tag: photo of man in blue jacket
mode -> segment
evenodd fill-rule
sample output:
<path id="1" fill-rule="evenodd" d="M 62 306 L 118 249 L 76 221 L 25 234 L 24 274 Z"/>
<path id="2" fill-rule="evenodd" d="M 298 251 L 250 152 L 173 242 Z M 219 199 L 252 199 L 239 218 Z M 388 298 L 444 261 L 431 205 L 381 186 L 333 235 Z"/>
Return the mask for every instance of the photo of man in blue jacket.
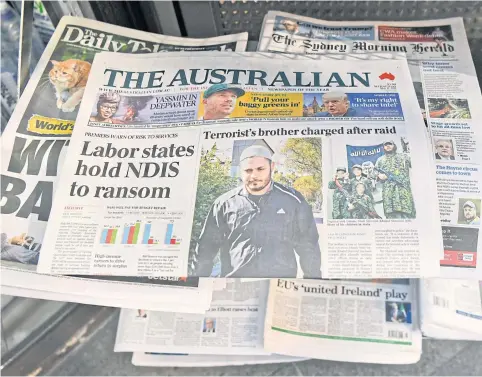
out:
<path id="1" fill-rule="evenodd" d="M 225 193 L 216 199 L 207 216 L 195 250 L 192 267 L 194 276 L 210 276 L 216 255 L 220 253 L 221 269 L 221 277 L 273 277 L 296 278 L 298 269 L 296 254 L 299 258 L 299 262 L 304 278 L 321 278 L 321 254 L 318 242 L 319 238 L 312 209 L 303 196 L 297 191 L 273 181 L 272 176 L 275 167 L 270 150 L 262 145 L 254 145 L 247 148 L 241 153 L 240 162 L 242 185 Z"/>

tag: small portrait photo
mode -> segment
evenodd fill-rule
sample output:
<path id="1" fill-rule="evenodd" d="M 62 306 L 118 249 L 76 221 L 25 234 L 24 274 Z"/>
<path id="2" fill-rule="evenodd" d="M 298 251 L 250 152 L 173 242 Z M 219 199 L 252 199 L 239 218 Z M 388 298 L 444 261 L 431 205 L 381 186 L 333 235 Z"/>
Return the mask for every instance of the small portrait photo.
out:
<path id="1" fill-rule="evenodd" d="M 137 309 L 136 319 L 137 318 L 147 318 L 147 311 L 143 309 Z"/>
<path id="2" fill-rule="evenodd" d="M 277 16 L 275 20 L 274 31 L 283 32 L 288 33 L 294 36 L 313 37 L 313 34 L 310 26 L 292 19 Z"/>
<path id="3" fill-rule="evenodd" d="M 455 160 L 456 153 L 455 152 L 455 143 L 453 139 L 449 138 L 441 137 L 437 137 L 439 138 L 434 138 L 434 155 L 436 160 Z"/>
<path id="4" fill-rule="evenodd" d="M 211 85 L 208 89 L 203 92 L 202 99 L 202 108 L 200 120 L 213 120 L 229 118 L 235 109 L 237 100 L 241 97 L 245 95 L 245 91 L 241 88 L 234 85 L 221 83 L 223 84 L 217 84 Z"/>
<path id="5" fill-rule="evenodd" d="M 203 333 L 215 333 L 216 331 L 216 318 L 206 317 L 203 322 Z"/>
<path id="6" fill-rule="evenodd" d="M 99 94 L 96 106 L 89 120 L 92 122 L 115 123 L 120 123 L 114 118 L 120 105 L 121 97 L 118 93 L 114 92 L 104 92 Z"/>
<path id="7" fill-rule="evenodd" d="M 98 93 L 98 99 L 92 111 L 89 121 L 92 122 L 98 122 L 114 124 L 134 124 L 147 121 L 149 113 L 149 103 L 154 100 L 154 96 L 122 96 L 115 92 L 111 91 Z"/>
<path id="8" fill-rule="evenodd" d="M 462 225 L 466 225 L 479 226 L 480 224 L 481 199 L 459 198 L 458 207 L 458 212 L 457 223 Z"/>
<path id="9" fill-rule="evenodd" d="M 471 119 L 471 116 L 469 108 L 467 99 L 428 98 L 428 110 L 430 118 L 460 119 Z"/>
<path id="10" fill-rule="evenodd" d="M 385 306 L 386 316 L 386 322 L 399 323 L 404 323 L 411 324 L 412 322 L 411 307 L 411 303 L 405 302 L 401 302 L 387 301 Z"/>
<path id="11" fill-rule="evenodd" d="M 354 108 L 351 104 L 349 96 L 347 93 L 336 90 L 324 93 L 305 93 L 303 100 L 303 116 L 331 118 L 334 117 L 370 117 L 370 113 L 359 108 Z"/>

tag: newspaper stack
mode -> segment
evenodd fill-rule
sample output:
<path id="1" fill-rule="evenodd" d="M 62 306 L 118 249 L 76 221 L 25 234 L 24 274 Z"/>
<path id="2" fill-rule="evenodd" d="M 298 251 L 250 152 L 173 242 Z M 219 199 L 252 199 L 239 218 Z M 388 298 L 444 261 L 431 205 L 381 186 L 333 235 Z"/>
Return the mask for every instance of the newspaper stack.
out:
<path id="1" fill-rule="evenodd" d="M 200 51 L 209 50 L 232 51 L 244 51 L 247 41 L 247 33 L 215 38 L 193 39 L 170 37 L 133 30 L 86 19 L 63 17 L 41 58 L 14 112 L 2 137 L 2 203 L 1 260 L 3 293 L 7 294 L 55 300 L 65 300 L 93 304 L 132 308 L 143 307 L 154 310 L 169 307 L 188 312 L 201 313 L 208 309 L 211 301 L 212 281 L 176 276 L 114 276 L 110 273 L 92 278 L 78 269 L 70 276 L 42 275 L 35 272 L 39 256 L 45 252 L 44 237 L 45 228 L 51 213 L 53 194 L 57 188 L 58 176 L 62 167 L 88 78 L 91 72 L 94 56 L 101 51 L 120 51 L 124 53 L 140 54 L 167 51 Z M 113 103 L 101 107 L 104 113 L 112 113 Z M 140 103 L 131 103 L 126 112 L 139 108 Z M 109 232 L 109 242 L 113 242 L 117 235 Z M 81 234 L 86 229 L 74 228 Z"/>
<path id="2" fill-rule="evenodd" d="M 432 158 L 431 172 L 435 173 L 444 247 L 440 276 L 476 280 L 482 280 L 482 264 L 477 262 L 477 254 L 481 252 L 480 224 L 482 172 L 481 168 L 482 154 L 482 136 L 477 126 L 482 118 L 480 89 L 466 36 L 462 18 L 454 18 L 415 22 L 333 22 L 309 18 L 281 12 L 268 12 L 265 18 L 258 47 L 260 51 L 318 56 L 358 54 L 405 53 L 419 107 L 427 127 Z M 417 178 L 426 183 L 428 171 Z"/>
<path id="3" fill-rule="evenodd" d="M 257 53 L 245 53 L 247 33 L 201 40 L 160 36 L 67 16 L 61 21 L 18 104 L 2 138 L 2 277 L 3 293 L 33 297 L 123 307 L 114 351 L 134 353 L 134 365 L 208 366 L 295 361 L 308 357 L 342 361 L 405 364 L 419 361 L 423 335 L 444 338 L 482 340 L 481 264 L 477 262 L 480 219 L 480 135 L 473 125 L 482 119 L 478 86 L 461 19 L 408 23 L 333 23 L 276 12 L 267 13 Z"/>

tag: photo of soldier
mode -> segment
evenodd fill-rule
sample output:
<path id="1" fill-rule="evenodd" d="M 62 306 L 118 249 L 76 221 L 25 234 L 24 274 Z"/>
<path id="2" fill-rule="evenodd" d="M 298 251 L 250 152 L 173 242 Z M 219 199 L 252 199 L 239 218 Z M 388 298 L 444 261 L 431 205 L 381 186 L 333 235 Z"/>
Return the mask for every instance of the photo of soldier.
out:
<path id="1" fill-rule="evenodd" d="M 336 171 L 332 180 L 328 182 L 328 189 L 326 206 L 329 219 L 388 219 L 415 218 L 415 206 L 412 194 L 410 179 L 411 170 L 410 147 L 408 140 L 401 135 L 399 141 L 385 141 L 381 139 L 366 138 L 366 143 L 346 144 L 344 140 L 331 139 L 330 148 L 330 164 L 325 164 L 328 168 L 326 175 L 331 176 Z M 357 198 L 359 206 L 353 205 Z M 366 195 L 369 199 L 364 198 Z"/>
<path id="2" fill-rule="evenodd" d="M 383 147 L 384 155 L 378 158 L 375 164 L 375 169 L 378 179 L 383 185 L 382 194 L 384 214 L 387 219 L 410 219 L 415 218 L 416 212 L 410 184 L 410 175 L 411 163 L 410 156 L 405 153 L 398 153 L 396 143 L 392 140 L 383 143 Z"/>
<path id="3" fill-rule="evenodd" d="M 338 167 L 334 176 L 332 180 L 328 182 L 328 188 L 333 190 L 332 202 L 333 204 L 332 219 L 347 219 L 351 217 L 348 208 L 348 199 L 352 191 L 351 187 L 351 183 L 345 167 Z"/>
<path id="4" fill-rule="evenodd" d="M 357 182 L 359 183 L 354 183 L 355 187 L 355 192 L 349 200 L 348 203 L 348 210 L 351 214 L 351 218 L 356 219 L 371 219 L 375 218 L 379 219 L 381 218 L 377 213 L 374 207 L 373 199 L 365 193 L 366 187 L 363 182 Z"/>
<path id="5" fill-rule="evenodd" d="M 374 186 L 373 181 L 366 176 L 363 175 L 363 169 L 361 165 L 357 164 L 356 164 L 352 166 L 352 173 L 354 176 L 351 180 L 352 195 L 356 195 L 356 187 L 358 183 L 362 183 L 364 186 L 364 193 L 370 197 L 372 200 L 373 198 L 373 192 Z"/>

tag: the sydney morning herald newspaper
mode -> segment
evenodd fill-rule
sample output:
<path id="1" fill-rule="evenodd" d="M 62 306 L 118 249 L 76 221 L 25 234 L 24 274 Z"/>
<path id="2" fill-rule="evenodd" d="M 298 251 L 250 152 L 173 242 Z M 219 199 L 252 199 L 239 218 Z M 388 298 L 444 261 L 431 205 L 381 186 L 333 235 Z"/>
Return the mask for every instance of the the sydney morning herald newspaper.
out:
<path id="1" fill-rule="evenodd" d="M 57 178 L 69 145 L 72 131 L 95 54 L 104 51 L 112 51 L 136 54 L 182 50 L 197 51 L 201 50 L 244 51 L 247 41 L 247 33 L 206 39 L 192 39 L 172 37 L 142 32 L 86 19 L 64 17 L 60 22 L 25 90 L 2 136 L 1 207 L 2 221 L 1 244 L 2 285 L 23 288 L 53 290 L 60 285 L 59 281 L 68 282 L 69 293 L 85 293 L 85 280 L 73 277 L 38 276 L 35 271 L 39 256 L 43 251 L 43 239 L 46 225 L 51 213 L 52 198 L 57 187 Z M 166 282 L 162 279 L 140 279 L 126 277 L 122 279 L 116 278 L 118 286 L 112 281 L 95 280 L 88 294 L 99 295 L 103 287 L 111 290 L 110 299 L 116 294 L 126 295 L 128 290 L 142 285 L 148 290 Z M 178 284 L 191 286 L 193 282 L 182 281 Z M 134 282 L 139 285 L 126 288 Z M 175 283 L 171 277 L 169 284 Z"/>
<path id="2" fill-rule="evenodd" d="M 224 289 L 214 292 L 210 309 L 202 314 L 193 314 L 125 309 L 121 311 L 114 350 L 116 352 L 163 352 L 189 354 L 266 355 L 272 352 L 287 355 L 356 362 L 393 363 L 412 363 L 419 360 L 421 353 L 421 334 L 417 319 L 418 305 L 415 286 L 409 279 L 382 279 L 378 281 L 341 281 L 272 279 L 268 298 L 269 280 L 239 281 L 243 279 L 226 279 L 227 283 Z M 266 312 L 267 302 L 270 313 Z"/>
<path id="3" fill-rule="evenodd" d="M 266 15 L 258 47 L 258 51 L 282 52 L 307 55 L 386 53 L 406 53 L 419 107 L 424 117 L 431 142 L 430 156 L 433 161 L 431 170 L 435 172 L 444 245 L 444 253 L 441 262 L 441 276 L 482 280 L 482 262 L 477 261 L 482 243 L 480 228 L 482 171 L 482 137 L 479 125 L 482 120 L 482 97 L 462 18 L 456 18 L 411 22 L 368 21 L 362 22 L 332 22 L 272 11 Z M 324 100 L 318 98 L 318 102 L 322 107 Z"/>
<path id="4" fill-rule="evenodd" d="M 96 55 L 93 67 L 56 194 L 39 264 L 39 273 L 156 276 L 286 277 L 350 277 L 405 277 L 438 276 L 442 246 L 435 190 L 427 154 L 428 140 L 405 61 L 342 61 L 297 59 L 294 67 L 291 60 L 256 54 L 204 52 L 195 55 L 163 54 L 140 57 L 107 53 Z M 330 94 L 337 110 L 348 116 L 331 117 L 329 112 L 316 106 L 315 98 Z M 132 118 L 125 119 L 125 109 L 131 102 L 142 106 Z M 369 165 L 360 162 L 360 156 L 370 156 Z M 384 199 L 376 204 L 373 198 L 378 195 Z"/>

